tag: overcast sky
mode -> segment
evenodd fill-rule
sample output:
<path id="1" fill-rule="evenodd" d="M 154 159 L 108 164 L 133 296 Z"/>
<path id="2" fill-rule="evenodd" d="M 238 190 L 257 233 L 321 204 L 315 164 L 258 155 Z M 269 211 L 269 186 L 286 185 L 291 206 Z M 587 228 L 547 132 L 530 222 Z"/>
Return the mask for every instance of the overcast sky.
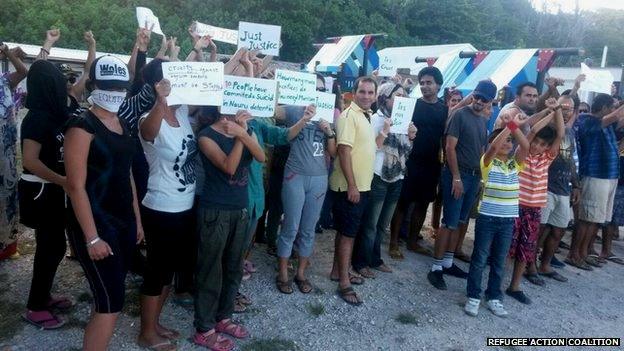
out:
<path id="1" fill-rule="evenodd" d="M 579 5 L 582 10 L 595 10 L 599 8 L 604 8 L 624 10 L 624 0 L 579 0 Z M 576 0 L 530 0 L 533 2 L 535 9 L 541 10 L 544 3 L 547 3 L 550 11 L 557 12 L 560 6 L 562 11 L 569 12 L 573 12 L 576 5 Z"/>

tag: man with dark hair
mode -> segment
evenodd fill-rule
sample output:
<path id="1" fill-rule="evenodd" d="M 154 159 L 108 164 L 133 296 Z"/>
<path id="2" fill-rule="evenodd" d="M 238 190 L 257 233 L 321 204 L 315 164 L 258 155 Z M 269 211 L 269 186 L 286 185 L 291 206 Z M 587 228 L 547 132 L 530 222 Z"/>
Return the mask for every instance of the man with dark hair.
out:
<path id="1" fill-rule="evenodd" d="M 398 241 L 399 234 L 404 217 L 411 204 L 415 204 L 411 215 L 407 246 L 409 250 L 424 254 L 431 254 L 428 250 L 418 244 L 419 234 L 424 222 L 429 204 L 435 200 L 441 170 L 440 155 L 440 147 L 449 108 L 438 98 L 440 87 L 443 83 L 441 71 L 435 67 L 425 67 L 418 74 L 418 79 L 423 96 L 417 100 L 412 119 L 413 123 L 417 129 L 411 153 L 406 163 L 407 173 L 402 189 L 401 195 L 391 223 L 391 237 L 389 251 L 390 256 L 395 259 L 402 259 L 403 256 L 399 248 Z"/>
<path id="2" fill-rule="evenodd" d="M 531 126 L 532 126 L 552 111 L 547 108 L 536 113 L 538 98 L 539 97 L 537 88 L 535 84 L 531 82 L 526 82 L 519 85 L 516 90 L 516 96 L 513 102 L 509 103 L 501 108 L 499 115 L 495 123 L 495 129 L 502 128 L 504 127 L 503 119 L 500 117 L 510 113 L 514 115 L 519 111 L 528 116 L 530 116 L 526 122 L 520 127 L 524 134 L 527 135 Z"/>
<path id="3" fill-rule="evenodd" d="M 488 104 L 496 97 L 497 89 L 494 83 L 488 80 L 484 80 L 479 82 L 472 94 L 474 99 L 471 104 L 455 111 L 446 130 L 446 164 L 443 169 L 441 185 L 443 200 L 443 217 L 436 237 L 432 267 L 427 276 L 430 283 L 438 289 L 443 290 L 447 288 L 442 274 L 446 274 L 465 279 L 467 274 L 453 263 L 454 255 L 460 224 L 467 223 L 470 212 L 477 198 L 481 178 L 480 165 L 480 160 L 487 142 L 487 119 L 483 118 L 481 114 Z"/>
<path id="4" fill-rule="evenodd" d="M 355 81 L 353 101 L 349 107 L 344 110 L 336 122 L 337 150 L 338 154 L 334 163 L 334 169 L 329 180 L 334 202 L 333 207 L 334 221 L 336 230 L 335 247 L 333 266 L 330 275 L 331 280 L 339 282 L 339 294 L 344 301 L 352 305 L 361 305 L 363 301 L 352 288 L 350 284 L 363 284 L 362 278 L 349 273 L 354 240 L 359 231 L 361 219 L 365 209 L 373 178 L 376 147 L 374 132 L 370 122 L 370 118 L 372 114 L 371 106 L 376 100 L 377 82 L 370 77 L 360 77 Z"/>
<path id="5" fill-rule="evenodd" d="M 616 129 L 624 128 L 624 105 L 617 107 L 612 96 L 605 94 L 597 94 L 591 106 L 591 114 L 584 114 L 579 117 L 578 126 L 579 160 L 579 175 L 581 179 L 581 196 L 578 226 L 576 236 L 566 262 L 579 268 L 586 269 L 592 269 L 586 265 L 601 266 L 596 257 L 587 257 L 590 244 L 596 235 L 600 225 L 611 221 L 614 203 L 614 198 L 619 175 L 619 168 L 618 147 L 615 134 Z M 610 247 L 612 237 L 609 235 L 610 231 L 603 231 L 603 246 Z"/>

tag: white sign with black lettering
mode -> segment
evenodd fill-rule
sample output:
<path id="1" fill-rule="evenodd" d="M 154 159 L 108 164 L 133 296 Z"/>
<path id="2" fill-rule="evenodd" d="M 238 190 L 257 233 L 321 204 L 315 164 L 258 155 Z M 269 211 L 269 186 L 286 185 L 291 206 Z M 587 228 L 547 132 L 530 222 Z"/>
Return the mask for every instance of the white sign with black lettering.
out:
<path id="1" fill-rule="evenodd" d="M 314 94 L 316 91 L 316 77 L 314 74 L 303 72 L 299 72 L 277 69 L 275 72 L 275 79 L 278 83 L 279 89 L 278 103 L 282 104 L 302 106 L 306 106 L 314 102 Z"/>
<path id="2" fill-rule="evenodd" d="M 238 41 L 238 32 L 235 30 L 227 29 L 213 26 L 205 24 L 195 21 L 192 26 L 192 29 L 196 35 L 197 34 L 201 36 L 209 35 L 213 40 L 230 44 L 237 45 Z"/>
<path id="3" fill-rule="evenodd" d="M 238 48 L 246 48 L 250 50 L 259 50 L 259 52 L 266 55 L 279 56 L 281 28 L 280 26 L 261 24 L 246 22 L 239 22 L 238 35 Z"/>
<path id="4" fill-rule="evenodd" d="M 224 71 L 224 66 L 222 62 L 162 62 L 163 78 L 168 79 L 171 84 L 171 90 L 170 94 L 167 98 L 168 105 L 177 105 L 182 104 L 202 106 L 220 106 L 223 101 Z"/>
<path id="5" fill-rule="evenodd" d="M 223 103 L 221 109 L 221 113 L 234 115 L 238 110 L 247 110 L 253 117 L 272 117 L 274 114 L 276 99 L 277 81 L 273 80 L 233 76 L 226 75 L 224 81 Z"/>
<path id="6" fill-rule="evenodd" d="M 415 106 L 417 100 L 412 98 L 400 97 L 394 97 L 393 107 L 391 116 L 392 124 L 390 130 L 391 133 L 400 134 L 408 134 L 408 130 L 410 122 L 411 122 Z"/>
<path id="7" fill-rule="evenodd" d="M 311 120 L 314 121 L 318 121 L 322 119 L 330 123 L 334 123 L 334 119 L 335 99 L 336 99 L 335 94 L 328 93 L 322 92 L 314 92 L 314 101 L 313 103 L 316 107 L 316 113 Z"/>
<path id="8" fill-rule="evenodd" d="M 385 55 L 380 55 L 379 60 L 378 76 L 383 77 L 393 77 L 395 76 L 397 72 L 397 68 L 390 57 Z"/>

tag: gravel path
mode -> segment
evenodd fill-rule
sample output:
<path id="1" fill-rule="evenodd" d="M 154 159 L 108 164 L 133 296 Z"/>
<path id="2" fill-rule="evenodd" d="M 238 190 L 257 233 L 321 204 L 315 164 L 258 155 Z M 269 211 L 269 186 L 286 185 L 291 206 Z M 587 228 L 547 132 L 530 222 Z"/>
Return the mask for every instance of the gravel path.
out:
<path id="1" fill-rule="evenodd" d="M 407 252 L 405 261 L 385 260 L 395 271 L 391 274 L 379 273 L 377 278 L 356 289 L 366 301 L 362 307 L 350 307 L 335 295 L 336 284 L 327 279 L 333 254 L 333 231 L 317 235 L 317 243 L 309 278 L 316 288 L 312 294 L 304 295 L 296 291 L 291 295 L 280 294 L 274 286 L 275 260 L 266 254 L 265 245 L 258 245 L 251 256 L 260 270 L 248 281 L 243 283 L 242 291 L 252 298 L 254 303 L 246 313 L 236 316 L 251 330 L 252 338 L 239 344 L 241 350 L 492 350 L 485 346 L 485 337 L 624 337 L 624 284 L 624 267 L 610 262 L 603 268 L 590 273 L 566 266 L 560 272 L 571 279 L 566 283 L 548 281 L 544 288 L 523 283 L 525 290 L 535 303 L 527 307 L 506 298 L 505 304 L 511 316 L 498 319 L 482 307 L 478 318 L 467 317 L 462 311 L 466 281 L 448 277 L 448 291 L 442 292 L 436 290 L 425 280 L 431 259 Z M 20 319 L 29 287 L 33 253 L 32 232 L 25 231 L 20 246 L 22 254 L 19 258 L 0 262 L 0 350 L 80 350 L 82 331 L 88 318 L 90 297 L 87 284 L 77 263 L 66 260 L 62 261 L 54 291 L 73 296 L 78 303 L 72 313 L 66 316 L 69 325 L 58 331 L 40 331 Z M 110 350 L 141 350 L 135 343 L 139 327 L 137 281 L 130 277 L 126 309 L 119 320 Z M 163 324 L 177 328 L 187 337 L 192 333 L 192 312 L 169 302 L 163 312 Z M 199 350 L 187 338 L 178 341 L 179 350 Z M 624 242 L 618 241 L 614 243 L 614 253 L 624 257 Z M 471 252 L 472 228 L 466 240 L 467 252 Z M 506 347 L 501 350 L 520 350 L 516 347 Z M 458 262 L 463 269 L 469 267 L 462 262 Z M 505 285 L 511 275 L 508 270 Z M 387 249 L 385 245 L 382 249 L 385 256 Z"/>

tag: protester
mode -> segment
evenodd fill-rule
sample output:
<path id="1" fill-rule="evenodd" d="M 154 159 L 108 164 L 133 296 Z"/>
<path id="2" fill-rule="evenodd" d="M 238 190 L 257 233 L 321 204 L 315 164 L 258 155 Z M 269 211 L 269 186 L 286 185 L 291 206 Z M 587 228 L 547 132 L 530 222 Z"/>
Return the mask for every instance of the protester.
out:
<path id="1" fill-rule="evenodd" d="M 350 106 L 344 110 L 336 122 L 336 128 L 338 151 L 338 155 L 334 163 L 334 168 L 329 180 L 334 202 L 333 206 L 334 222 L 336 228 L 335 249 L 332 270 L 330 274 L 331 280 L 339 282 L 339 295 L 347 303 L 353 305 L 361 305 L 363 301 L 352 288 L 351 284 L 363 284 L 363 279 L 349 273 L 354 240 L 358 234 L 364 210 L 366 207 L 370 191 L 373 174 L 376 144 L 374 132 L 370 122 L 370 118 L 372 114 L 371 106 L 376 100 L 377 84 L 375 80 L 368 76 L 358 78 L 354 84 L 354 99 Z"/>
<path id="2" fill-rule="evenodd" d="M 501 302 L 502 298 L 501 288 L 507 254 L 512 241 L 514 220 L 518 217 L 519 207 L 519 184 L 518 173 L 523 167 L 525 159 L 530 147 L 529 142 L 519 128 L 521 112 L 516 112 L 516 116 L 507 113 L 502 120 L 507 123 L 505 128 L 496 130 L 489 136 L 490 145 L 485 153 L 481 158 L 481 167 L 484 189 L 475 228 L 475 240 L 467 282 L 467 301 L 463 311 L 472 316 L 476 316 L 479 309 L 483 271 L 489 258 L 490 270 L 486 291 L 487 307 L 494 314 L 502 317 L 508 314 Z M 512 136 L 519 146 L 513 156 L 509 155 L 513 149 Z"/>
<path id="3" fill-rule="evenodd" d="M 130 173 L 134 148 L 132 138 L 125 124 L 116 114 L 125 96 L 125 91 L 129 86 L 129 77 L 127 68 L 121 60 L 113 56 L 103 56 L 95 60 L 89 73 L 89 81 L 93 88 L 90 97 L 93 106 L 80 117 L 74 117 L 67 123 L 64 147 L 67 176 L 67 187 L 75 217 L 70 222 L 69 240 L 74 252 L 84 271 L 92 292 L 94 308 L 84 333 L 83 348 L 89 350 L 102 350 L 107 348 L 114 331 L 116 322 L 124 304 L 125 292 L 125 278 L 137 243 L 143 239 L 143 232 L 136 192 Z"/>
<path id="4" fill-rule="evenodd" d="M 66 198 L 64 189 L 67 185 L 63 164 L 64 160 L 63 149 L 63 127 L 68 118 L 66 80 L 62 74 L 51 62 L 38 60 L 31 65 L 26 82 L 28 91 L 26 106 L 29 110 L 21 125 L 22 164 L 24 171 L 18 184 L 20 216 L 21 223 L 35 230 L 36 249 L 33 265 L 32 281 L 25 320 L 43 329 L 54 329 L 63 325 L 64 321 L 54 313 L 53 309 L 68 309 L 73 305 L 68 297 L 51 297 L 50 292 L 57 269 L 66 251 L 65 231 L 66 227 Z"/>
<path id="5" fill-rule="evenodd" d="M 480 181 L 480 159 L 487 141 L 487 120 L 481 115 L 486 105 L 494 99 L 497 91 L 496 86 L 490 80 L 483 80 L 478 83 L 472 94 L 472 104 L 459 109 L 451 116 L 451 120 L 446 130 L 446 164 L 442 171 L 443 215 L 440 229 L 437 234 L 434 248 L 433 263 L 430 271 L 427 276 L 429 282 L 438 289 L 443 290 L 447 288 L 442 274 L 446 274 L 461 278 L 466 278 L 468 274 L 453 263 L 454 252 L 461 223 L 467 223 L 470 212 L 477 198 Z"/>
<path id="6" fill-rule="evenodd" d="M 383 236 L 389 226 L 398 200 L 400 196 L 404 177 L 407 171 L 406 162 L 410 154 L 412 146 L 412 141 L 416 136 L 416 127 L 411 123 L 406 134 L 390 133 L 392 109 L 394 105 L 395 97 L 404 97 L 406 93 L 401 85 L 393 82 L 381 84 L 378 91 L 377 101 L 378 111 L 372 116 L 371 123 L 374 130 L 377 149 L 375 155 L 374 172 L 368 204 L 364 214 L 360 229 L 361 233 L 356 240 L 353 255 L 353 269 L 365 278 L 374 278 L 375 274 L 370 268 L 387 273 L 392 272 L 391 268 L 385 264 L 381 257 L 381 244 Z"/>
<path id="7" fill-rule="evenodd" d="M 430 255 L 430 251 L 418 243 L 419 237 L 426 215 L 429 204 L 435 200 L 441 170 L 440 155 L 440 146 L 448 113 L 448 107 L 438 99 L 438 93 L 443 81 L 442 73 L 435 67 L 426 67 L 419 72 L 418 79 L 423 97 L 418 99 L 414 111 L 412 121 L 418 132 L 413 142 L 412 150 L 406 163 L 407 173 L 391 224 L 391 237 L 389 247 L 389 255 L 395 259 L 402 259 L 403 255 L 398 247 L 398 238 L 402 223 L 406 214 L 411 217 L 407 245 L 408 250 L 418 253 Z M 411 214 L 407 212 L 411 204 L 415 204 Z"/>
<path id="8" fill-rule="evenodd" d="M 0 261 L 17 253 L 18 217 L 18 209 L 17 186 L 18 180 L 16 152 L 17 136 L 17 112 L 21 104 L 19 94 L 14 94 L 18 84 L 26 77 L 28 71 L 21 59 L 24 55 L 23 51 L 18 47 L 11 49 L 5 44 L 0 42 L 0 60 L 8 59 L 15 68 L 14 72 L 3 72 L 0 76 L 0 156 L 0 204 Z"/>
<path id="9" fill-rule="evenodd" d="M 264 152 L 247 127 L 247 120 L 251 118 L 247 111 L 239 111 L 236 116 L 222 116 L 199 132 L 198 141 L 202 156 L 205 177 L 198 215 L 199 240 L 198 245 L 198 261 L 196 273 L 195 322 L 196 332 L 193 339 L 196 344 L 217 350 L 229 350 L 234 347 L 234 343 L 220 334 L 224 333 L 240 339 L 249 336 L 247 329 L 231 320 L 236 294 L 239 288 L 242 276 L 242 265 L 245 251 L 249 244 L 247 236 L 249 216 L 247 212 L 248 200 L 248 182 L 249 166 L 253 158 L 262 163 L 265 158 Z"/>
<path id="10" fill-rule="evenodd" d="M 536 258 L 541 212 L 547 203 L 548 168 L 559 153 L 560 143 L 565 133 L 565 126 L 560 105 L 553 99 L 547 102 L 549 114 L 532 127 L 527 138 L 530 143 L 530 150 L 519 176 L 520 186 L 519 203 L 520 201 L 519 215 L 514 224 L 514 234 L 509 256 L 514 259 L 514 269 L 511 281 L 506 294 L 526 305 L 532 302 L 520 288 L 520 284 L 523 274 L 532 284 L 543 285 L 543 281 L 535 272 L 529 272 L 525 275 L 526 267 L 534 262 Z M 554 118 L 555 128 L 547 125 Z"/>

